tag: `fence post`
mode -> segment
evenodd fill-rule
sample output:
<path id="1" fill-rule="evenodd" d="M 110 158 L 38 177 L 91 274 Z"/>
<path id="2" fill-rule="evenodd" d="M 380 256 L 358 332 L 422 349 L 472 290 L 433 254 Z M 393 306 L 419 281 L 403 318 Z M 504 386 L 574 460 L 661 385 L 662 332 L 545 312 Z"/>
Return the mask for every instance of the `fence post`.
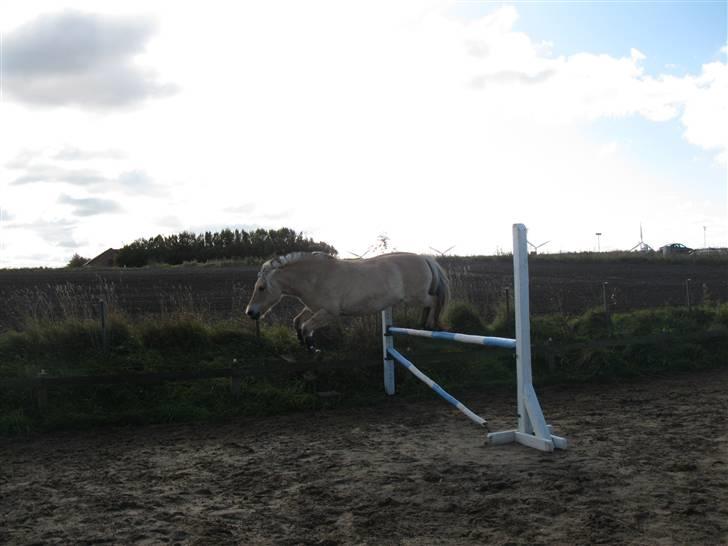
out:
<path id="1" fill-rule="evenodd" d="M 241 381 L 242 371 L 240 367 L 238 366 L 236 358 L 233 358 L 233 365 L 231 369 L 230 386 L 232 396 L 236 399 L 240 397 L 241 391 Z"/>
<path id="2" fill-rule="evenodd" d="M 36 397 L 38 410 L 42 412 L 47 408 L 48 402 L 48 393 L 47 386 L 44 380 L 47 376 L 47 372 L 43 369 L 36 375 L 39 381 L 36 390 Z"/>
<path id="3" fill-rule="evenodd" d="M 394 347 L 393 339 L 392 335 L 388 332 L 389 327 L 392 326 L 392 311 L 391 307 L 382 311 L 383 361 L 384 387 L 386 394 L 391 395 L 395 394 L 396 386 L 395 364 L 388 352 L 389 349 Z"/>
<path id="4" fill-rule="evenodd" d="M 613 333 L 610 313 L 607 296 L 607 288 L 608 282 L 602 282 L 602 294 L 604 313 L 609 336 L 612 337 Z"/>
<path id="5" fill-rule="evenodd" d="M 685 283 L 686 305 L 688 309 L 688 312 L 691 312 L 691 305 L 690 284 L 691 280 L 689 277 L 685 282 Z"/>
<path id="6" fill-rule="evenodd" d="M 107 320 L 107 307 L 105 301 L 101 299 L 98 300 L 99 307 L 101 327 L 102 339 L 102 343 L 103 351 L 106 352 L 108 351 L 108 343 Z"/>
<path id="7" fill-rule="evenodd" d="M 510 299 L 509 292 L 510 292 L 508 287 L 506 287 L 505 290 L 505 308 L 506 312 L 505 314 L 506 324 L 510 324 Z"/>
<path id="8" fill-rule="evenodd" d="M 546 350 L 546 355 L 548 360 L 549 372 L 554 373 L 556 369 L 556 354 L 552 346 L 553 341 L 550 337 L 547 342 L 548 346 Z"/>

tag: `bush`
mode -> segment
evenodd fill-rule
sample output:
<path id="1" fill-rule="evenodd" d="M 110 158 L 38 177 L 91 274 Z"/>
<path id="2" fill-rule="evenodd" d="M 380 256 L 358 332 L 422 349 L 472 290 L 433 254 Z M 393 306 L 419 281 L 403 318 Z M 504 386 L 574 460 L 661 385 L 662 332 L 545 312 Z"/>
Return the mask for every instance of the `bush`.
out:
<path id="1" fill-rule="evenodd" d="M 89 260 L 89 259 L 81 256 L 76 252 L 69 261 L 67 265 L 68 268 L 76 268 L 83 267 Z"/>
<path id="2" fill-rule="evenodd" d="M 500 303 L 496 309 L 494 318 L 490 326 L 491 331 L 495 335 L 503 337 L 515 338 L 515 312 L 512 306 L 506 306 L 505 303 Z"/>
<path id="3" fill-rule="evenodd" d="M 446 309 L 443 319 L 449 330 L 462 333 L 479 334 L 481 335 L 486 329 L 478 313 L 472 305 L 464 302 L 453 302 Z"/>
<path id="4" fill-rule="evenodd" d="M 144 346 L 149 349 L 170 352 L 193 352 L 198 353 L 203 351 L 210 346 L 210 337 L 208 329 L 204 324 L 190 317 L 181 317 L 181 318 L 162 320 L 164 321 L 152 320 L 148 321 L 142 326 L 141 337 Z"/>

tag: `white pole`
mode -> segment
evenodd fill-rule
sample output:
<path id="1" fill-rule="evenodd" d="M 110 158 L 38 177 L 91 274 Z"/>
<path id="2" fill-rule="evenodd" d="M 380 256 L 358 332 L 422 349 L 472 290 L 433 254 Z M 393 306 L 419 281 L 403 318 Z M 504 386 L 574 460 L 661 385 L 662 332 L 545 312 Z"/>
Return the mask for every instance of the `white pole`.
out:
<path id="1" fill-rule="evenodd" d="M 383 360 L 384 388 L 387 395 L 394 395 L 396 389 L 395 364 L 388 351 L 394 348 L 393 336 L 388 333 L 388 329 L 392 324 L 392 310 L 391 307 L 382 311 Z"/>
<path id="2" fill-rule="evenodd" d="M 514 291 L 516 339 L 517 376 L 517 393 L 518 431 L 527 434 L 534 433 L 527 412 L 525 396 L 528 386 L 532 385 L 530 327 L 528 258 L 527 235 L 527 230 L 524 224 L 513 224 Z"/>

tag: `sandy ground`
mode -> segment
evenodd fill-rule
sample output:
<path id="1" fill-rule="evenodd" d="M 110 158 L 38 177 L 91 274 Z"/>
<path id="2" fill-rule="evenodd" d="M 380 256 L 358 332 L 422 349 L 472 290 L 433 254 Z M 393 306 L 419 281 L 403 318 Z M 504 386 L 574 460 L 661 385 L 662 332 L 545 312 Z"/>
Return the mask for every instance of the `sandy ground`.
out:
<path id="1" fill-rule="evenodd" d="M 540 388 L 540 398 L 548 419 L 571 443 L 569 451 L 545 454 L 519 446 L 486 446 L 482 431 L 439 399 L 414 403 L 396 399 L 375 408 L 330 411 L 243 421 L 227 425 L 160 426 L 65 433 L 0 441 L 0 543 L 38 543 L 343 544 L 728 544 L 728 369 L 618 385 Z M 511 428 L 514 401 L 508 392 L 464 396 L 473 410 L 486 410 L 494 429 Z"/>

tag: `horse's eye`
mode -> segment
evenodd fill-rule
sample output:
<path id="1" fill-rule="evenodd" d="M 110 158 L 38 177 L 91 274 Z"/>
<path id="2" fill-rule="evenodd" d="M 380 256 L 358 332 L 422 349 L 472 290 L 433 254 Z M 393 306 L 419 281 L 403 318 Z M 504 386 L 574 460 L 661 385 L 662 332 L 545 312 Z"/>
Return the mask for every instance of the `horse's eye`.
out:
<path id="1" fill-rule="evenodd" d="M 265 289 L 265 287 L 263 286 L 261 286 L 257 289 L 260 291 L 264 291 Z"/>

